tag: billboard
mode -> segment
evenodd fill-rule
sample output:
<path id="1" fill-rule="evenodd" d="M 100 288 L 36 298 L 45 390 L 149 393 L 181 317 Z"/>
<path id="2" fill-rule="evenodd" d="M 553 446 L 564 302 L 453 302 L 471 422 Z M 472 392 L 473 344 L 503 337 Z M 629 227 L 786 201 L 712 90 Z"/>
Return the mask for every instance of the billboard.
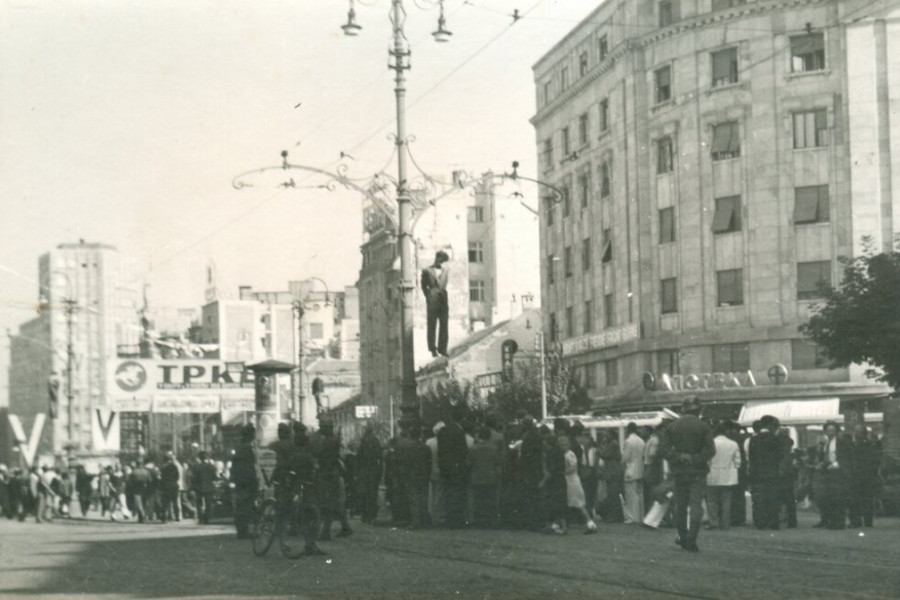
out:
<path id="1" fill-rule="evenodd" d="M 107 383 L 109 408 L 116 412 L 205 413 L 214 413 L 223 410 L 254 410 L 254 384 L 253 373 L 246 370 L 240 373 L 228 373 L 224 361 L 201 359 L 117 359 L 109 370 L 111 377 Z"/>

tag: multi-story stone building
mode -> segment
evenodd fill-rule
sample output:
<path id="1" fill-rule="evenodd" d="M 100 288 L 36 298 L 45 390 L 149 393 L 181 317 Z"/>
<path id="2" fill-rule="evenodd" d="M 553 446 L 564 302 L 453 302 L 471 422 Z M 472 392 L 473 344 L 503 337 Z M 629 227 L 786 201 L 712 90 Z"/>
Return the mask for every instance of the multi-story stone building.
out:
<path id="1" fill-rule="evenodd" d="M 859 255 L 868 235 L 878 250 L 888 248 L 900 225 L 900 122 L 892 107 L 900 103 L 900 25 L 891 4 L 857 1 L 607 0 L 567 35 L 534 66 L 538 110 L 533 118 L 543 179 L 564 191 L 562 200 L 542 205 L 540 237 L 544 329 L 579 369 L 598 407 L 663 404 L 677 400 L 668 388 L 699 389 L 710 400 L 742 402 L 780 398 L 839 399 L 844 403 L 886 393 L 884 388 L 864 378 L 861 368 L 828 370 L 817 347 L 798 334 L 820 295 L 819 283 L 837 284 L 842 273 L 838 257 Z"/>
<path id="2" fill-rule="evenodd" d="M 418 282 L 421 270 L 432 264 L 436 252 L 443 249 L 449 256 L 449 337 L 451 346 L 468 337 L 470 333 L 516 317 L 526 310 L 540 305 L 537 217 L 526 196 L 512 194 L 518 189 L 511 183 L 504 183 L 489 173 L 479 179 L 471 190 L 459 173 L 454 178 L 455 189 L 433 203 L 419 202 L 413 223 L 414 253 L 417 280 L 414 295 L 414 348 L 416 368 L 420 368 L 432 360 L 426 341 L 426 307 Z M 401 397 L 399 303 L 400 266 L 394 225 L 378 206 L 371 204 L 364 209 L 363 262 L 358 283 L 360 311 L 360 366 L 362 382 L 361 404 L 379 406 L 379 418 L 387 420 L 391 398 L 398 405 Z"/>
<path id="3" fill-rule="evenodd" d="M 96 455 L 92 435 L 96 434 L 95 409 L 108 409 L 107 384 L 109 366 L 115 359 L 119 348 L 138 348 L 141 333 L 138 284 L 113 246 L 82 242 L 62 244 L 39 258 L 38 316 L 20 326 L 18 334 L 11 336 L 9 386 L 9 413 L 26 437 L 39 433 L 40 441 L 33 459 L 48 462 L 63 456 L 89 457 Z M 51 413 L 50 390 L 51 381 L 55 391 L 55 414 Z M 44 424 L 42 431 L 36 431 L 34 424 L 39 414 Z M 27 449 L 29 440 L 18 440 L 22 452 Z"/>

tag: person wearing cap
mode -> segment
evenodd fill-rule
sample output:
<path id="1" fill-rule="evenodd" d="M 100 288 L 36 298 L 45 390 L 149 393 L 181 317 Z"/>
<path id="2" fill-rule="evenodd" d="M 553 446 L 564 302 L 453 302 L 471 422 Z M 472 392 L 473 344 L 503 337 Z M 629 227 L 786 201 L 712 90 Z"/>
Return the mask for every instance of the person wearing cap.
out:
<path id="1" fill-rule="evenodd" d="M 662 447 L 662 453 L 668 462 L 674 482 L 675 518 L 678 531 L 677 544 L 687 551 L 698 552 L 697 540 L 702 522 L 702 502 L 706 494 L 706 477 L 709 470 L 709 462 L 715 454 L 715 445 L 711 428 L 698 417 L 701 408 L 699 400 L 696 396 L 689 396 L 683 400 L 681 417 L 670 425 Z"/>

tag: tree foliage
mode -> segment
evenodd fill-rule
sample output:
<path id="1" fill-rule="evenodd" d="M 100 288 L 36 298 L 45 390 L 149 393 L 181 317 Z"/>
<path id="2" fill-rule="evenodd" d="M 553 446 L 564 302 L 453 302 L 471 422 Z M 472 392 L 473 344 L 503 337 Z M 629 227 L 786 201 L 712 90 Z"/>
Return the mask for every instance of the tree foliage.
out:
<path id="1" fill-rule="evenodd" d="M 539 359 L 516 363 L 513 381 L 505 383 L 491 392 L 488 397 L 488 407 L 507 420 L 513 420 L 519 410 L 523 411 L 537 418 L 541 417 L 541 367 Z M 564 363 L 557 353 L 548 353 L 545 358 L 545 375 L 547 390 L 547 405 L 548 415 L 559 415 L 571 412 L 586 412 L 590 407 L 590 402 L 586 392 L 574 374 L 572 368 Z"/>
<path id="2" fill-rule="evenodd" d="M 454 377 L 447 381 L 438 385 L 436 390 L 423 393 L 419 396 L 421 421 L 427 425 L 442 421 L 446 421 L 452 416 L 455 420 L 460 421 L 468 417 L 473 411 L 473 405 L 474 391 L 471 382 L 458 380 Z"/>
<path id="3" fill-rule="evenodd" d="M 874 367 L 867 370 L 867 375 L 892 386 L 895 390 L 900 388 L 900 244 L 895 243 L 894 252 L 876 253 L 871 238 L 865 238 L 864 253 L 858 257 L 839 259 L 844 266 L 842 284 L 837 288 L 826 287 L 823 291 L 824 303 L 815 307 L 818 311 L 799 330 L 822 347 L 834 367 L 846 367 L 853 363 L 865 363 Z"/>

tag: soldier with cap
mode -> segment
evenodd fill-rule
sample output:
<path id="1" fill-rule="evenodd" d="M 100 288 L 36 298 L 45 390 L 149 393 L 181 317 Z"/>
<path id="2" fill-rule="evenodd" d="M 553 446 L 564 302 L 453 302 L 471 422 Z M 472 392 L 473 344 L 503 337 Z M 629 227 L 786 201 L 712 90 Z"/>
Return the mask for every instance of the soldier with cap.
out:
<path id="1" fill-rule="evenodd" d="M 678 533 L 677 544 L 687 551 L 698 552 L 697 540 L 702 520 L 702 502 L 706 494 L 706 476 L 709 470 L 709 461 L 715 454 L 715 445 L 711 427 L 699 419 L 700 403 L 696 396 L 687 396 L 683 402 L 681 417 L 670 425 L 662 447 L 662 453 L 668 462 L 674 482 L 675 516 Z M 688 527 L 688 511 L 690 511 L 690 524 Z"/>

